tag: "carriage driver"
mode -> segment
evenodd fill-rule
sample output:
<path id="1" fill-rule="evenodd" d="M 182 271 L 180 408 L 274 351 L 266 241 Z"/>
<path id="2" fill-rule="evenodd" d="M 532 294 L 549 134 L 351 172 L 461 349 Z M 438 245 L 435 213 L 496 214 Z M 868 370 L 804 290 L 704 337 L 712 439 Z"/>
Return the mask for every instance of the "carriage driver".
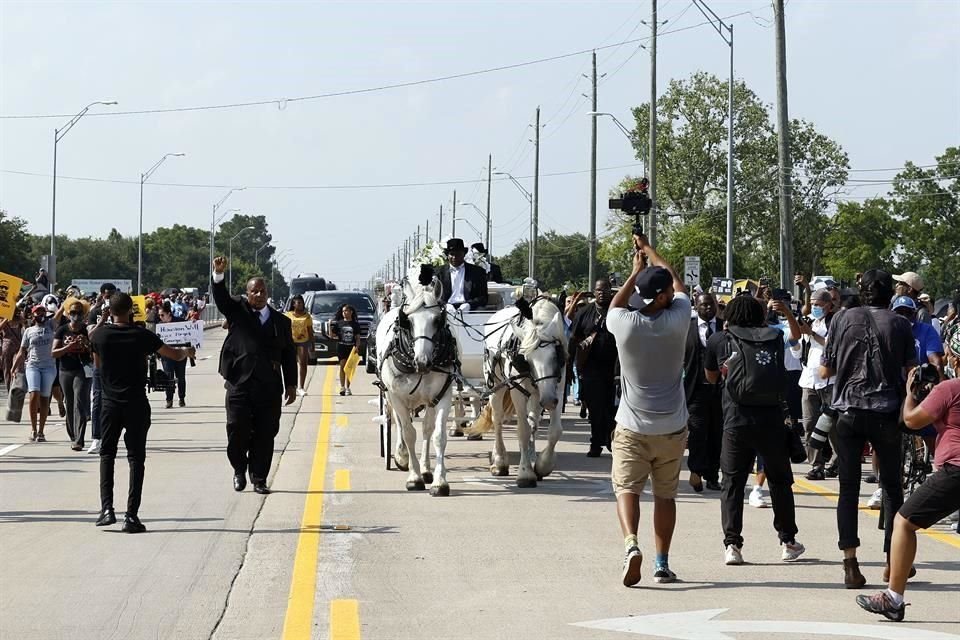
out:
<path id="1" fill-rule="evenodd" d="M 467 251 L 463 240 L 459 238 L 452 238 L 447 241 L 445 252 L 448 258 L 448 264 L 439 269 L 438 274 L 442 287 L 442 291 L 438 301 L 446 306 L 448 311 L 458 310 L 462 313 L 468 312 L 472 309 L 479 309 L 485 307 L 488 301 L 487 284 L 487 274 L 483 268 L 464 262 Z"/>

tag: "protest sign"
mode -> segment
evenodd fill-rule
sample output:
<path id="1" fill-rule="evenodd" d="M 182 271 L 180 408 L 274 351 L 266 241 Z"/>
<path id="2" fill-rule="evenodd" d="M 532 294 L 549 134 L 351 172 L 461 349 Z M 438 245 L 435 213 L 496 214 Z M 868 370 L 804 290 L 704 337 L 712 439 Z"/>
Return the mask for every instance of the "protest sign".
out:
<path id="1" fill-rule="evenodd" d="M 22 283 L 21 278 L 0 272 L 0 317 L 9 320 L 12 318 Z"/>
<path id="2" fill-rule="evenodd" d="M 203 339 L 203 322 L 199 321 L 189 321 L 187 322 L 180 322 L 158 323 L 156 326 L 156 332 L 163 342 L 169 345 L 188 345 L 198 348 L 202 345 Z"/>

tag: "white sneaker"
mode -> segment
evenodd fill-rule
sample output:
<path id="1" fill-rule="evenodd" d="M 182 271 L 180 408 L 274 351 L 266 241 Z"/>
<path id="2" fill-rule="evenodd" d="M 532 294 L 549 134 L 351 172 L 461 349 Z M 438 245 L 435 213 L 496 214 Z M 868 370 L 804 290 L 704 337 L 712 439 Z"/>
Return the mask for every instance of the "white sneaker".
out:
<path id="1" fill-rule="evenodd" d="M 749 495 L 748 501 L 750 506 L 757 508 L 767 508 L 769 505 L 764 495 L 762 487 L 758 486 L 755 486 Z"/>
<path id="2" fill-rule="evenodd" d="M 297 389 L 297 395 L 301 397 L 306 396 L 307 394 L 304 388 L 301 387 Z"/>
<path id="3" fill-rule="evenodd" d="M 879 510 L 882 504 L 882 489 L 878 488 L 879 489 L 875 490 L 870 498 L 867 502 L 867 508 L 871 510 Z"/>
<path id="4" fill-rule="evenodd" d="M 99 454 L 100 450 L 101 442 L 99 439 L 93 439 L 87 451 L 88 454 Z"/>
<path id="5" fill-rule="evenodd" d="M 352 396 L 352 392 L 350 388 L 351 387 L 347 387 L 345 391 L 345 394 L 348 396 Z"/>
<path id="6" fill-rule="evenodd" d="M 726 546 L 724 557 L 725 564 L 731 566 L 745 564 L 741 552 L 741 548 L 731 544 Z"/>
<path id="7" fill-rule="evenodd" d="M 624 586 L 630 587 L 638 583 L 641 578 L 642 554 L 638 547 L 634 546 L 627 550 L 623 561 L 622 582 Z"/>
<path id="8" fill-rule="evenodd" d="M 782 547 L 782 560 L 785 562 L 789 562 L 797 560 L 805 551 L 805 547 L 800 542 L 795 540 L 793 543 L 783 543 Z"/>

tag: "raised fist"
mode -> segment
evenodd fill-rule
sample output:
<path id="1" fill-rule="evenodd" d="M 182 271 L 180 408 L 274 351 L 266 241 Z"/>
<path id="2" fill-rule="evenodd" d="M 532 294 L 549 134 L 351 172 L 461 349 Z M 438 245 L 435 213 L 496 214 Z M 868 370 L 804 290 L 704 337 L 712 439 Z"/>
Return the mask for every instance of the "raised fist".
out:
<path id="1" fill-rule="evenodd" d="M 227 268 L 228 264 L 227 258 L 220 256 L 215 257 L 213 262 L 214 272 L 218 274 L 223 274 Z"/>

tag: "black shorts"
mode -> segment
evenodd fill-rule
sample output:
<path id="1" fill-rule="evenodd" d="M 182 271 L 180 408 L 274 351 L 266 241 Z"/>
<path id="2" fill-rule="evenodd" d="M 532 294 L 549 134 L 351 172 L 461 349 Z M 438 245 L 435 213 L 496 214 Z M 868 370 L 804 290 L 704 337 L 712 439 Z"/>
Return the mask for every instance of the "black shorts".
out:
<path id="1" fill-rule="evenodd" d="M 954 512 L 960 510 L 960 466 L 946 463 L 938 471 L 926 479 L 910 496 L 900 509 L 899 514 L 917 527 L 924 529 L 928 528 Z"/>
<path id="2" fill-rule="evenodd" d="M 355 346 L 351 344 L 342 344 L 338 343 L 337 348 L 337 356 L 339 360 L 343 361 L 348 359 L 351 353 Z"/>

